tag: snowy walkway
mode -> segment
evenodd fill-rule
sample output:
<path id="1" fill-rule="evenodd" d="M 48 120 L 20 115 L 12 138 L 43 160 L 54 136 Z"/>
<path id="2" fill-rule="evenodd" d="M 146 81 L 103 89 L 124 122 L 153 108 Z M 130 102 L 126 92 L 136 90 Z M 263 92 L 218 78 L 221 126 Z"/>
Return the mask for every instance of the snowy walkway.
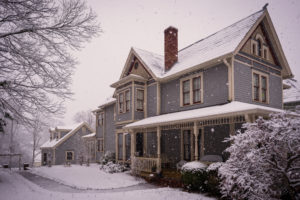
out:
<path id="1" fill-rule="evenodd" d="M 71 192 L 71 189 L 66 192 L 61 192 L 48 190 L 34 183 L 20 174 L 19 172 L 11 171 L 0 168 L 0 199 L 19 200 L 29 199 L 30 200 L 84 200 L 82 199 L 97 200 L 116 200 L 120 199 L 125 200 L 135 200 L 135 199 L 152 200 L 215 200 L 214 198 L 210 198 L 200 194 L 187 193 L 177 189 L 168 188 L 146 189 L 139 188 L 138 190 L 114 192 L 117 191 L 113 189 L 110 191 L 99 193 L 89 190 L 85 192 Z M 45 182 L 44 178 L 40 183 L 46 184 L 50 182 Z M 61 185 L 56 186 L 61 188 Z"/>
<path id="2" fill-rule="evenodd" d="M 58 192 L 73 193 L 105 193 L 120 192 L 133 191 L 137 190 L 156 189 L 160 187 L 156 186 L 146 183 L 140 183 L 136 185 L 124 187 L 109 189 L 81 189 L 67 185 L 60 183 L 57 182 L 48 178 L 43 177 L 32 173 L 28 171 L 23 171 L 18 174 L 20 174 L 25 178 L 39 186 L 47 190 L 52 191 Z"/>

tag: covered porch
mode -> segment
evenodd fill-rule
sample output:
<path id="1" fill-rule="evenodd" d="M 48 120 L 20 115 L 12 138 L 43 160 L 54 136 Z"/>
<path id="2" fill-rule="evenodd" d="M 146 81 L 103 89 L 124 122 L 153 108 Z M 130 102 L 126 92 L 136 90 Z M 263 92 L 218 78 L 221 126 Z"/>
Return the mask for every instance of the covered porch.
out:
<path id="1" fill-rule="evenodd" d="M 225 160 L 227 155 L 222 152 L 231 144 L 223 143 L 224 139 L 234 134 L 236 130 L 241 129 L 243 123 L 253 121 L 259 116 L 267 117 L 270 112 L 279 112 L 282 110 L 262 106 L 237 102 L 231 102 L 231 103 L 219 106 L 215 106 L 211 107 L 162 115 L 148 118 L 130 124 L 125 127 L 130 134 L 130 146 L 131 168 L 136 172 L 155 172 L 159 173 L 164 169 L 176 169 L 176 164 L 182 161 L 187 161 L 200 160 L 207 155 L 211 155 Z"/>

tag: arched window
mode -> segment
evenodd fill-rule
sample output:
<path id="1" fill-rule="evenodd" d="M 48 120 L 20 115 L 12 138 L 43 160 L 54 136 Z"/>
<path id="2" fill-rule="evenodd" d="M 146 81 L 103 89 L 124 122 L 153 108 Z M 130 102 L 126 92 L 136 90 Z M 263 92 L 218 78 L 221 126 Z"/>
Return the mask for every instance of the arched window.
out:
<path id="1" fill-rule="evenodd" d="M 257 51 L 258 55 L 258 56 L 262 56 L 262 42 L 259 38 L 258 40 L 257 42 L 258 46 L 258 49 L 257 47 L 258 53 Z"/>

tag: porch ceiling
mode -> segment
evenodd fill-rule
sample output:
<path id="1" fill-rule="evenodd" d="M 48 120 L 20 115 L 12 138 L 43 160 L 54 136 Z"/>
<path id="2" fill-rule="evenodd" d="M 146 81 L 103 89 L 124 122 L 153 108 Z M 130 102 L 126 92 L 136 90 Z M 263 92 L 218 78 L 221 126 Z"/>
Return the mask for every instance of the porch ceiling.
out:
<path id="1" fill-rule="evenodd" d="M 283 112 L 283 110 L 264 106 L 246 103 L 235 101 L 222 105 L 208 107 L 191 110 L 172 113 L 146 118 L 136 122 L 127 125 L 123 128 L 128 129 L 143 128 L 159 126 L 164 125 L 169 125 L 179 123 L 191 122 L 196 121 L 215 118 L 216 117 L 227 117 L 239 115 L 250 114 L 268 114 L 272 112 Z"/>

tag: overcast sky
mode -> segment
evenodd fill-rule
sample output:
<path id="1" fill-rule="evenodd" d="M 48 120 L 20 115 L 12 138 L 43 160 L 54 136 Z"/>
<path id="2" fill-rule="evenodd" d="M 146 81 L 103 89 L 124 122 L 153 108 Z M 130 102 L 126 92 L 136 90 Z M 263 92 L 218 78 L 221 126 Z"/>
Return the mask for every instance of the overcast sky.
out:
<path id="1" fill-rule="evenodd" d="M 125 0 L 88 0 L 88 4 L 96 12 L 103 31 L 99 37 L 86 44 L 83 50 L 74 54 L 80 63 L 77 67 L 73 79 L 73 84 L 74 100 L 66 102 L 67 111 L 63 120 L 65 124 L 74 123 L 72 119 L 75 113 L 82 110 L 95 109 L 107 97 L 111 96 L 114 90 L 110 88 L 110 84 L 118 80 L 126 60 L 131 47 L 136 47 L 163 55 L 163 33 L 164 29 L 171 25 L 178 28 L 178 41 L 180 49 L 213 33 L 261 9 L 268 1 L 262 0 L 225 0 Z M 299 54 L 300 50 L 300 1 L 296 0 L 269 0 L 268 10 L 282 45 L 289 64 L 296 79 L 300 80 Z"/>

